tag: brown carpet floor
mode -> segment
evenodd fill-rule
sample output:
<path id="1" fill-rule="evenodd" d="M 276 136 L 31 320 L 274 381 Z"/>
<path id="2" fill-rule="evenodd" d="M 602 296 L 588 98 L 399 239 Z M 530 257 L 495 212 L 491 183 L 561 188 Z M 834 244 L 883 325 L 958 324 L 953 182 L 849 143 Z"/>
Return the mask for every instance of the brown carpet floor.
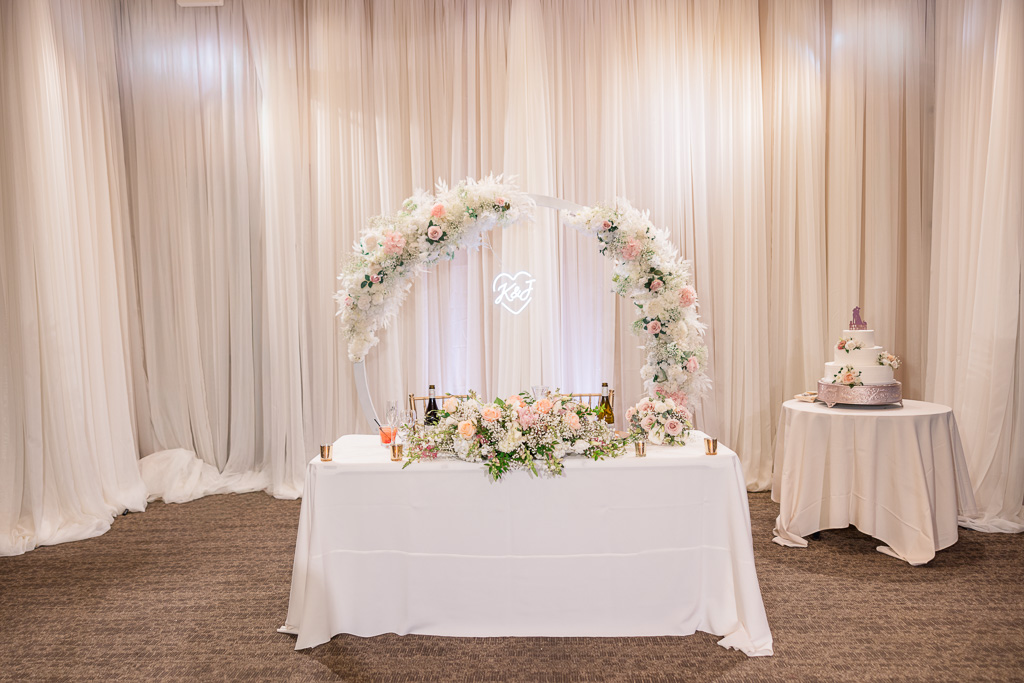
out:
<path id="1" fill-rule="evenodd" d="M 982 534 L 961 528 L 960 541 L 925 567 L 915 568 L 876 552 L 876 541 L 852 529 L 825 532 L 806 549 L 782 548 L 770 542 L 776 507 L 767 493 L 750 494 L 757 569 L 777 654 L 753 659 L 716 645 L 717 638 L 700 632 L 690 637 L 600 639 L 508 638 L 470 639 L 389 635 L 366 639 L 342 635 L 315 649 L 294 652 L 294 637 L 275 632 L 285 619 L 299 502 L 275 500 L 263 494 L 215 496 L 183 505 L 152 504 L 147 512 L 120 518 L 104 537 L 40 549 L 19 557 L 0 558 L 0 680 L 196 680 L 501 681 L 850 680 L 991 681 L 1024 680 L 1024 535 Z"/>

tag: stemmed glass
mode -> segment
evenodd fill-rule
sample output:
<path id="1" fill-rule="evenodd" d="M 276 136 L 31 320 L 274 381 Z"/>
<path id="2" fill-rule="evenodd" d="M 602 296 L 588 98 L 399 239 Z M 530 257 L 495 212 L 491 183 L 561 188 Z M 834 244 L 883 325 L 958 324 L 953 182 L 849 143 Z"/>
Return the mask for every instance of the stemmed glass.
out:
<path id="1" fill-rule="evenodd" d="M 400 433 L 411 434 L 415 433 L 416 427 L 416 415 L 415 411 L 406 409 L 406 410 L 399 411 L 399 426 L 404 429 Z"/>

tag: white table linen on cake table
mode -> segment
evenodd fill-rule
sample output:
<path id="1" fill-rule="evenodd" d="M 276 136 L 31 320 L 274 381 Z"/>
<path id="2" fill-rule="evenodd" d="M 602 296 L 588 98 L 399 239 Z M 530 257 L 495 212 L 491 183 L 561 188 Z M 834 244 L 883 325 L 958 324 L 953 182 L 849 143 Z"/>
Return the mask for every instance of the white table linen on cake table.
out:
<path id="1" fill-rule="evenodd" d="M 615 636 L 688 635 L 698 630 L 725 637 L 719 643 L 753 656 L 772 654 L 772 640 L 755 571 L 746 491 L 738 457 L 722 445 L 714 458 L 703 455 L 703 435 L 694 432 L 687 447 L 649 447 L 646 459 L 630 455 L 603 461 L 566 459 L 563 477 L 531 477 L 521 470 L 492 483 L 482 465 L 450 460 L 421 462 L 402 470 L 372 436 L 344 436 L 334 444 L 332 463 L 314 460 L 308 465 L 300 517 L 287 622 L 282 631 L 297 634 L 296 650 L 319 645 L 340 632 L 366 637 L 386 633 L 450 636 Z"/>
<path id="2" fill-rule="evenodd" d="M 958 514 L 974 514 L 975 503 L 957 426 L 950 407 L 906 399 L 901 406 L 835 406 L 791 400 L 784 403 L 775 446 L 772 499 L 780 504 L 780 513 L 776 521 L 774 542 L 784 546 L 807 547 L 805 536 L 821 530 L 851 526 L 888 544 L 877 549 L 916 565 L 928 563 L 938 550 L 951 546 L 958 538 Z"/>

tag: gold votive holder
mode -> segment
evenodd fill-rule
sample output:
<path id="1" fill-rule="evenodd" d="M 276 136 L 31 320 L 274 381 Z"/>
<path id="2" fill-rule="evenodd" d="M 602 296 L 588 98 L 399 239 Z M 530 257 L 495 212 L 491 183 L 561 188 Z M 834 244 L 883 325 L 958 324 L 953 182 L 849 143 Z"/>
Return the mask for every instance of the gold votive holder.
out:
<path id="1" fill-rule="evenodd" d="M 331 453 L 332 448 L 331 444 L 322 444 L 320 447 L 320 457 L 322 462 L 329 462 L 332 460 Z"/>
<path id="2" fill-rule="evenodd" d="M 710 456 L 717 455 L 717 446 L 718 442 L 717 438 L 705 438 L 704 441 L 705 442 L 706 454 Z"/>
<path id="3" fill-rule="evenodd" d="M 635 447 L 636 457 L 646 457 L 646 441 L 638 441 L 634 443 Z"/>
<path id="4" fill-rule="evenodd" d="M 390 447 L 391 461 L 398 462 L 403 461 L 403 444 L 397 443 L 392 443 Z"/>

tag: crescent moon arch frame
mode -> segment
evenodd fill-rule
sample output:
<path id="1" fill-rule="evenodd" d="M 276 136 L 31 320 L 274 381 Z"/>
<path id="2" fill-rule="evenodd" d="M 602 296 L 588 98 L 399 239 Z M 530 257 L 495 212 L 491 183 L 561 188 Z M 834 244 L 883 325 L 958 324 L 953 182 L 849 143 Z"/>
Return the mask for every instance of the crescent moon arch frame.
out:
<path id="1" fill-rule="evenodd" d="M 369 392 L 364 358 L 379 341 L 377 333 L 395 318 L 415 279 L 444 259 L 452 260 L 459 250 L 479 246 L 485 233 L 497 226 L 506 227 L 531 218 L 537 206 L 563 212 L 563 223 L 597 239 L 600 253 L 613 260 L 612 290 L 631 300 L 637 311 L 631 330 L 642 338 L 647 359 L 639 374 L 649 396 L 672 397 L 677 405 L 688 406 L 709 389 L 711 382 L 705 371 L 707 353 L 689 261 L 682 260 L 667 231 L 653 225 L 648 212 L 635 209 L 626 199 L 617 199 L 611 204 L 586 207 L 554 197 L 522 193 L 513 182 L 490 175 L 480 180 L 468 179 L 450 188 L 439 181 L 434 194 L 418 190 L 396 214 L 375 216 L 362 231 L 338 276 L 339 288 L 335 296 L 341 328 L 347 344 L 362 411 L 372 429 L 378 417 Z"/>

